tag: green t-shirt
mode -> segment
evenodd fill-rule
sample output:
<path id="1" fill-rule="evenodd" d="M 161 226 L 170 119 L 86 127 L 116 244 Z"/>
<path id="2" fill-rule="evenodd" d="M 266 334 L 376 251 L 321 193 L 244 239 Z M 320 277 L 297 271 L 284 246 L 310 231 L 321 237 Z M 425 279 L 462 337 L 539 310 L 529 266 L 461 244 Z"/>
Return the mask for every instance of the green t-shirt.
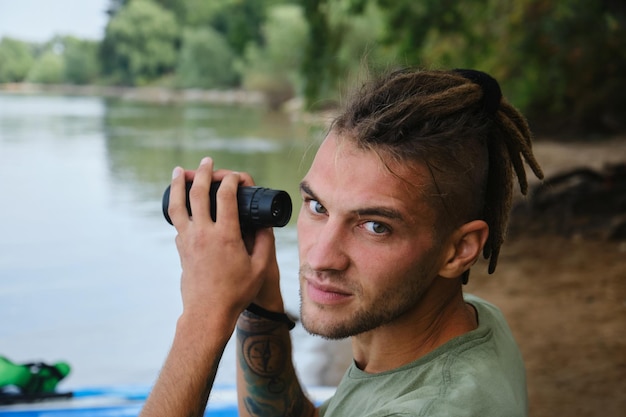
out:
<path id="1" fill-rule="evenodd" d="M 466 295 L 465 300 L 477 309 L 479 325 L 477 329 L 453 339 L 435 350 L 413 362 L 393 370 L 376 374 L 369 374 L 360 370 L 353 364 L 348 368 L 333 397 L 320 407 L 320 417 L 442 416 L 512 417 L 526 416 L 528 411 L 525 369 L 520 351 L 502 314 L 498 308 L 474 296 Z"/>

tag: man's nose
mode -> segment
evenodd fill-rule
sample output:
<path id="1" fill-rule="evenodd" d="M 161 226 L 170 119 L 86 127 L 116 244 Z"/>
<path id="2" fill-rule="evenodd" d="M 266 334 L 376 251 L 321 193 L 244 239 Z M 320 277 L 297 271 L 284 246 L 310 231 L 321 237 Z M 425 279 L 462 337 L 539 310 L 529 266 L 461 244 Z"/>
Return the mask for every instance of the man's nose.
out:
<path id="1" fill-rule="evenodd" d="M 349 258 L 347 253 L 349 240 L 347 235 L 347 231 L 333 220 L 329 219 L 323 226 L 318 228 L 312 241 L 306 253 L 306 262 L 312 269 L 317 271 L 332 270 L 345 270 L 349 263 Z"/>

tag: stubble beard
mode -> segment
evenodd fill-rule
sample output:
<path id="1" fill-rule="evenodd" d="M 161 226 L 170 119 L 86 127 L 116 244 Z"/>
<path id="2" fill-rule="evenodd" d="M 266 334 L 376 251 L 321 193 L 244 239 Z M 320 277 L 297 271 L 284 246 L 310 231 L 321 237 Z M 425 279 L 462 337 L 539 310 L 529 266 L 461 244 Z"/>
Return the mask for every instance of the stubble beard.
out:
<path id="1" fill-rule="evenodd" d="M 301 268 L 300 275 L 300 315 L 302 324 L 306 331 L 314 335 L 318 335 L 326 339 L 333 340 L 343 339 L 367 332 L 390 323 L 402 316 L 419 304 L 431 282 L 427 277 L 426 271 L 420 270 L 415 276 L 401 284 L 386 288 L 383 292 L 377 293 L 375 300 L 363 301 L 363 292 L 360 286 L 352 285 L 352 292 L 359 305 L 349 313 L 342 312 L 338 309 L 333 312 L 331 307 L 309 303 L 304 299 L 302 287 L 303 279 L 303 271 L 307 268 Z M 346 282 L 345 274 L 337 273 L 332 275 L 332 282 Z M 323 322 L 315 320 L 315 314 L 322 314 L 326 316 Z"/>

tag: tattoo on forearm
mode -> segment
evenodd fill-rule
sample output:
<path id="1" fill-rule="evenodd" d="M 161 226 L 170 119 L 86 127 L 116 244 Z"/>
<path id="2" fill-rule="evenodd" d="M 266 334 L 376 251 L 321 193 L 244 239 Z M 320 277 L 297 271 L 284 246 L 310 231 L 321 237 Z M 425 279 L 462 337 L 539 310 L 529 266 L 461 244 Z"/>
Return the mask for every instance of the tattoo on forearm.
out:
<path id="1" fill-rule="evenodd" d="M 247 411 L 254 416 L 301 416 L 309 404 L 300 387 L 291 360 L 291 344 L 286 324 L 263 319 L 245 310 L 240 317 L 237 328 L 237 335 L 239 350 L 239 360 L 247 385 L 248 395 L 244 400 Z"/>

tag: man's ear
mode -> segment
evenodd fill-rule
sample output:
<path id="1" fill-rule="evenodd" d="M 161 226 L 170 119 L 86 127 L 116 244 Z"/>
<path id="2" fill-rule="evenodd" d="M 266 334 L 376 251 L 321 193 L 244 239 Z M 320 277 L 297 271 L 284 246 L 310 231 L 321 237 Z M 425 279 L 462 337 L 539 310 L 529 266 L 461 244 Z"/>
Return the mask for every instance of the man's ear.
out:
<path id="1" fill-rule="evenodd" d="M 449 240 L 445 261 L 439 272 L 439 276 L 446 278 L 458 278 L 474 264 L 480 255 L 488 237 L 489 231 L 488 225 L 483 220 L 475 220 L 461 226 L 453 232 Z"/>

